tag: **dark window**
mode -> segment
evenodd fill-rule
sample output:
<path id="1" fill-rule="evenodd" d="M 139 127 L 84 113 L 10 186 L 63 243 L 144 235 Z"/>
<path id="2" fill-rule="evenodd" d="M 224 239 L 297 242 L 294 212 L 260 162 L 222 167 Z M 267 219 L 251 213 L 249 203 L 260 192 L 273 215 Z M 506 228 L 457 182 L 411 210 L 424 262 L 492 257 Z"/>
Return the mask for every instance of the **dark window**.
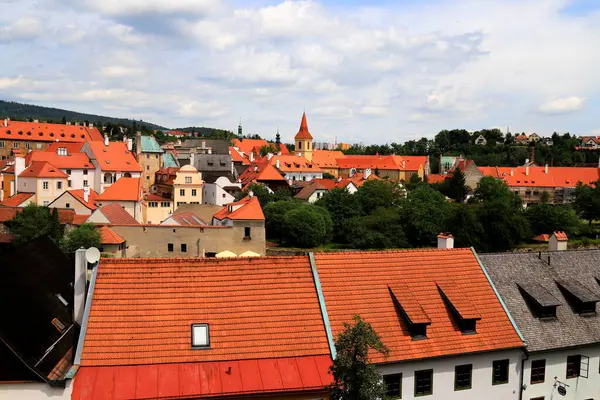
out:
<path id="1" fill-rule="evenodd" d="M 181 245 L 181 252 L 187 252 L 187 244 L 183 243 Z"/>
<path id="2" fill-rule="evenodd" d="M 580 374 L 581 359 L 581 355 L 573 355 L 567 357 L 566 378 L 574 378 L 579 376 Z"/>
<path id="3" fill-rule="evenodd" d="M 180 189 L 180 196 L 185 196 L 185 189 Z"/>
<path id="4" fill-rule="evenodd" d="M 69 169 L 67 169 L 66 172 L 69 176 L 71 174 L 71 170 Z M 87 174 L 87 171 L 84 171 L 84 174 Z"/>
<path id="5" fill-rule="evenodd" d="M 545 398 L 544 396 L 540 396 L 540 397 L 531 398 L 530 400 L 544 400 Z"/>
<path id="6" fill-rule="evenodd" d="M 251 236 L 251 228 L 249 227 L 245 227 L 244 230 L 244 235 L 246 238 L 250 238 Z"/>
<path id="7" fill-rule="evenodd" d="M 546 360 L 544 359 L 542 360 L 536 360 L 532 361 L 531 366 L 531 376 L 530 383 L 532 384 L 543 383 L 545 380 L 545 372 Z"/>
<path id="8" fill-rule="evenodd" d="M 412 339 L 415 340 L 423 339 L 427 339 L 427 324 L 423 323 L 411 323 L 413 324 L 408 324 L 408 329 Z"/>
<path id="9" fill-rule="evenodd" d="M 400 372 L 399 374 L 383 375 L 383 379 L 386 386 L 386 393 L 388 398 L 397 399 L 401 398 L 402 392 L 402 375 Z"/>
<path id="10" fill-rule="evenodd" d="M 504 384 L 509 382 L 509 359 L 503 360 L 493 361 L 493 377 L 492 384 L 495 385 L 500 384 Z"/>
<path id="11" fill-rule="evenodd" d="M 205 252 L 205 257 L 209 258 L 213 258 L 216 257 L 217 252 Z"/>
<path id="12" fill-rule="evenodd" d="M 168 243 L 168 252 L 172 252 L 174 251 L 174 247 L 173 243 Z"/>
<path id="13" fill-rule="evenodd" d="M 422 396 L 429 395 L 433 394 L 433 370 L 429 370 L 415 371 L 415 396 Z"/>
<path id="14" fill-rule="evenodd" d="M 467 334 L 476 333 L 476 319 L 463 319 L 461 318 L 458 322 L 459 328 L 463 334 Z"/>
<path id="15" fill-rule="evenodd" d="M 460 390 L 471 389 L 472 385 L 472 364 L 465 365 L 460 365 L 455 367 L 455 380 L 454 387 L 455 391 Z"/>
<path id="16" fill-rule="evenodd" d="M 70 203 L 66 203 L 65 206 L 65 208 L 70 208 Z"/>
<path id="17" fill-rule="evenodd" d="M 88 175 L 88 170 L 83 170 L 83 175 Z"/>
<path id="18" fill-rule="evenodd" d="M 192 196 L 196 196 L 197 194 L 197 190 L 196 189 L 192 189 Z"/>

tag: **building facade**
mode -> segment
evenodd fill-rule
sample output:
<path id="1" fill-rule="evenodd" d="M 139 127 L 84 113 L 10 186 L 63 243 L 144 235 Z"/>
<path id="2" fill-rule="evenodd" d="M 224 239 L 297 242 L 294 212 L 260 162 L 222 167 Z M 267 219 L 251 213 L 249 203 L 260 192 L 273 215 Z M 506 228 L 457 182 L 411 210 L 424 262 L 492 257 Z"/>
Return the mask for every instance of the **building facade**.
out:
<path id="1" fill-rule="evenodd" d="M 153 136 L 142 136 L 141 132 L 137 132 L 136 135 L 136 147 L 135 145 L 136 158 L 142 170 L 142 187 L 145 192 L 149 192 L 151 187 L 153 186 L 156 174 L 163 166 L 162 159 L 163 151 L 159 144 Z"/>
<path id="2" fill-rule="evenodd" d="M 202 174 L 196 170 L 196 168 L 191 165 L 185 165 L 176 172 L 176 176 L 173 182 L 173 201 L 175 209 L 182 204 L 202 204 L 202 199 L 204 183 L 202 179 Z"/>

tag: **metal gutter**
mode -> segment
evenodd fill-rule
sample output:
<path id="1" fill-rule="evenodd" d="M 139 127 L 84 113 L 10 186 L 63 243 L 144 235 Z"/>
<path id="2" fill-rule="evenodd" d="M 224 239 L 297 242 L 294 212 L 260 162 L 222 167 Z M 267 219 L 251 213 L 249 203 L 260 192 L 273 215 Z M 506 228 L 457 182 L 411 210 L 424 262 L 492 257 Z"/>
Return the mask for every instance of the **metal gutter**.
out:
<path id="1" fill-rule="evenodd" d="M 323 322 L 325 326 L 326 334 L 329 346 L 332 359 L 335 360 L 336 356 L 335 342 L 334 341 L 324 297 L 323 293 L 313 252 L 309 252 L 308 255 L 312 273 L 318 298 L 322 316 Z"/>
<path id="2" fill-rule="evenodd" d="M 470 248 L 480 267 L 484 273 L 494 292 L 496 296 L 500 302 L 510 321 L 513 327 L 517 333 L 523 343 L 527 346 L 527 343 L 509 311 L 506 305 L 490 277 L 487 271 L 481 261 L 478 255 L 473 247 Z"/>
<path id="3" fill-rule="evenodd" d="M 89 317 L 94 291 L 99 266 L 99 262 L 93 269 L 89 289 L 87 294 L 85 308 L 83 318 L 83 323 L 81 327 L 76 353 L 74 361 L 74 366 L 79 365 L 81 361 L 81 357 L 86 334 Z"/>

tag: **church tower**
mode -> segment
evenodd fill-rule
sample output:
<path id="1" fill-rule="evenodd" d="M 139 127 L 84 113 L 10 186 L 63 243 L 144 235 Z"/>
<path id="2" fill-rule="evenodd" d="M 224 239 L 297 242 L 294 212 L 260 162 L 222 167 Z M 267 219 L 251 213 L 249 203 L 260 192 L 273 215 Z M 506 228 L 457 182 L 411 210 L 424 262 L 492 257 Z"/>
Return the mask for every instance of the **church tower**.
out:
<path id="1" fill-rule="evenodd" d="M 303 113 L 302 119 L 299 131 L 295 136 L 295 153 L 305 158 L 309 161 L 312 161 L 313 142 L 313 138 L 308 129 L 306 118 L 306 114 Z"/>
<path id="2" fill-rule="evenodd" d="M 242 124 L 241 117 L 240 120 L 238 127 L 238 139 L 241 140 L 243 139 L 243 135 Z"/>

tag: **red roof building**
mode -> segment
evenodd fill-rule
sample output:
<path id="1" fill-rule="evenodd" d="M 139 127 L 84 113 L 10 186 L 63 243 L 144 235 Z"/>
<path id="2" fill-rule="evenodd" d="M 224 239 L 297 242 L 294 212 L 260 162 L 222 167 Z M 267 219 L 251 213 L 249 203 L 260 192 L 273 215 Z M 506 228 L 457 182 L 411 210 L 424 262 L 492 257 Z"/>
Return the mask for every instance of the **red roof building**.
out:
<path id="1" fill-rule="evenodd" d="M 306 116 L 306 114 L 304 111 L 302 118 L 299 130 L 297 134 L 296 134 L 294 138 L 297 139 L 304 139 L 311 140 L 314 138 L 313 137 L 310 133 L 308 128 Z"/>
<path id="2" fill-rule="evenodd" d="M 125 172 L 141 172 L 142 170 L 135 158 L 132 151 L 129 151 L 125 142 L 108 142 L 108 146 L 105 142 L 99 141 L 101 142 L 89 142 L 83 147 L 83 151 L 86 152 L 92 161 L 96 161 L 97 165 L 102 171 Z"/>
<path id="3" fill-rule="evenodd" d="M 26 193 L 22 192 L 14 195 L 6 199 L 0 203 L 0 206 L 9 207 L 22 207 L 26 205 L 31 202 L 31 203 L 35 203 L 35 193 Z"/>
<path id="4" fill-rule="evenodd" d="M 269 163 L 266 157 L 257 162 L 255 162 L 251 165 L 240 175 L 239 180 L 244 190 L 251 184 L 263 184 L 270 188 L 273 192 L 282 187 L 287 187 L 288 183 L 281 172 L 273 165 Z"/>
<path id="5" fill-rule="evenodd" d="M 63 172 L 58 168 L 48 162 L 44 161 L 33 161 L 24 171 L 19 174 L 19 178 L 68 178 L 68 175 Z"/>
<path id="6" fill-rule="evenodd" d="M 245 221 L 250 220 L 264 221 L 265 219 L 263 212 L 257 197 L 253 196 L 248 196 L 238 201 L 228 204 L 219 211 L 213 215 L 213 220 L 220 221 L 217 224 L 213 223 L 213 225 L 220 225 L 228 220 L 232 221 L 239 220 Z"/>
<path id="7" fill-rule="evenodd" d="M 87 218 L 86 222 L 102 225 L 139 225 L 139 223 L 123 206 L 117 203 L 112 203 L 99 207 Z"/>
<path id="8" fill-rule="evenodd" d="M 113 230 L 106 226 L 101 226 L 98 230 L 101 236 L 101 243 L 104 245 L 119 245 L 125 242 L 125 241 L 120 235 L 116 234 Z"/>
<path id="9" fill-rule="evenodd" d="M 141 194 L 140 178 L 129 178 L 123 177 L 119 179 L 101 194 L 96 197 L 96 202 L 113 201 L 120 201 L 137 202 L 141 200 Z"/>
<path id="10" fill-rule="evenodd" d="M 5 119 L 0 126 L 0 140 L 20 140 L 34 142 L 51 142 L 82 143 L 88 141 L 102 141 L 102 135 L 98 129 L 92 126 L 55 124 L 34 122 L 16 121 Z"/>

